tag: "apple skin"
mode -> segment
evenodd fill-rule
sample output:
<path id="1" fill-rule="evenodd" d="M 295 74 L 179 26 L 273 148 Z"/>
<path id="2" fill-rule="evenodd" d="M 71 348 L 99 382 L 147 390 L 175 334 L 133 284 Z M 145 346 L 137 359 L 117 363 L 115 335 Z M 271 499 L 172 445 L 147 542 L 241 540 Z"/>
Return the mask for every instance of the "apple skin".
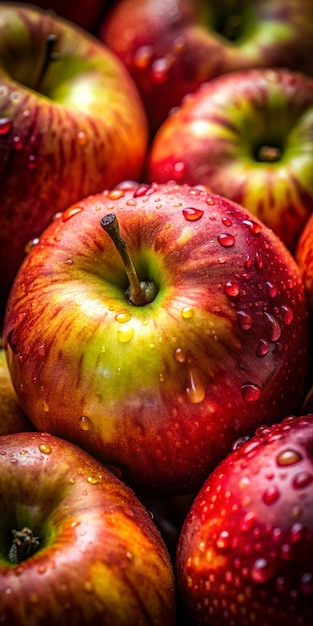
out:
<path id="1" fill-rule="evenodd" d="M 312 570 L 313 536 L 313 414 L 301 417 L 288 417 L 281 424 L 259 428 L 252 439 L 235 450 L 217 466 L 198 493 L 185 520 L 178 543 L 176 561 L 179 598 L 193 626 L 247 626 L 253 624 L 265 626 L 311 626 L 313 618 L 313 574 Z"/>
<path id="2" fill-rule="evenodd" d="M 273 67 L 285 66 L 312 75 L 313 31 L 313 6 L 311 0 L 241 0 L 237 2 L 208 0 L 121 0 L 112 6 L 105 18 L 99 32 L 99 37 L 116 52 L 126 65 L 134 79 L 142 95 L 153 132 L 159 127 L 173 107 L 179 105 L 184 95 L 193 92 L 202 83 L 227 72 L 254 67 Z"/>
<path id="3" fill-rule="evenodd" d="M 295 258 L 299 268 L 304 284 L 307 298 L 311 321 L 313 323 L 313 258 L 312 254 L 313 246 L 313 215 L 311 215 L 307 221 L 302 231 L 298 241 L 295 253 Z"/>
<path id="4" fill-rule="evenodd" d="M 313 79 L 302 74 L 284 69 L 261 69 L 236 72 L 219 77 L 203 85 L 193 94 L 188 96 L 177 110 L 160 127 L 152 143 L 148 159 L 147 179 L 162 182 L 172 179 L 182 183 L 207 185 L 214 192 L 228 197 L 244 206 L 275 232 L 293 252 L 301 232 L 313 209 Z"/>
<path id="5" fill-rule="evenodd" d="M 240 435 L 252 434 L 258 425 L 278 420 L 298 410 L 307 387 L 310 370 L 308 315 L 303 286 L 295 260 L 277 237 L 243 208 L 202 188 L 170 184 L 150 185 L 124 181 L 111 190 L 90 196 L 71 206 L 43 232 L 38 243 L 26 257 L 16 277 L 8 301 L 4 323 L 4 344 L 13 385 L 24 409 L 38 430 L 47 431 L 76 443 L 109 464 L 118 467 L 124 480 L 144 492 L 193 493 Z M 112 212 L 116 215 L 140 279 L 153 281 L 158 291 L 153 301 L 142 306 L 132 305 L 127 296 L 128 280 L 121 258 L 109 236 L 100 226 L 101 217 Z"/>
<path id="6" fill-rule="evenodd" d="M 24 412 L 17 397 L 17 395 L 13 387 L 6 359 L 6 354 L 3 348 L 0 347 L 0 435 L 9 434 L 17 432 L 34 430 L 34 427 Z"/>
<path id="7" fill-rule="evenodd" d="M 63 440 L 44 433 L 20 433 L 0 437 L 0 478 L 2 505 L 0 528 L 1 553 L 0 564 L 1 621 L 12 626 L 42 626 L 47 623 L 57 626 L 113 626 L 174 626 L 176 610 L 175 586 L 173 567 L 164 543 L 148 512 L 130 489 L 104 466 L 79 448 Z M 26 559 L 14 564 L 9 561 L 8 555 L 11 545 L 11 529 L 19 530 L 26 526 L 40 539 L 39 549 Z"/>
<path id="8" fill-rule="evenodd" d="M 0 303 L 5 302 L 15 274 L 25 254 L 25 246 L 40 234 L 55 213 L 66 208 L 81 197 L 113 185 L 126 177 L 140 177 L 147 147 L 147 120 L 137 89 L 121 61 L 106 47 L 86 32 L 48 12 L 21 4 L 0 3 L 0 10 L 0 176 L 1 180 L 0 195 L 1 212 L 0 217 Z M 43 77 L 39 77 L 45 63 L 47 38 L 51 33 L 57 37 L 53 52 L 59 55 L 58 59 L 49 63 Z"/>

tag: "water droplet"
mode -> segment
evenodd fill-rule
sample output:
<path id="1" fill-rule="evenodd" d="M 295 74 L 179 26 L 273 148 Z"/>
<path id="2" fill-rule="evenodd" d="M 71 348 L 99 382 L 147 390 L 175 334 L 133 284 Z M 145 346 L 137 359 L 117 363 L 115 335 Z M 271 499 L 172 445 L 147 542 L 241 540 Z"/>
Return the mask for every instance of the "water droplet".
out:
<path id="1" fill-rule="evenodd" d="M 256 252 L 255 255 L 255 267 L 260 270 L 263 268 L 263 262 L 262 255 L 258 252 Z"/>
<path id="2" fill-rule="evenodd" d="M 265 288 L 267 293 L 269 297 L 273 298 L 277 296 L 278 291 L 277 287 L 274 285 L 269 281 L 268 280 L 265 284 Z"/>
<path id="3" fill-rule="evenodd" d="M 152 46 L 148 45 L 144 45 L 144 46 L 139 47 L 136 51 L 133 58 L 133 62 L 135 67 L 140 70 L 144 70 L 148 68 L 151 63 L 153 55 L 153 50 Z"/>
<path id="4" fill-rule="evenodd" d="M 91 475 L 92 476 L 88 476 L 87 481 L 90 484 L 95 485 L 93 484 L 98 484 L 102 482 L 102 478 L 101 476 Z"/>
<path id="5" fill-rule="evenodd" d="M 195 368 L 191 368 L 189 371 L 189 384 L 186 390 L 187 396 L 189 400 L 192 404 L 196 404 L 202 402 L 205 397 L 205 388 L 202 377 L 201 372 Z"/>
<path id="6" fill-rule="evenodd" d="M 186 356 L 182 349 L 181 348 L 177 348 L 174 353 L 175 359 L 177 362 L 182 363 L 186 361 Z"/>
<path id="7" fill-rule="evenodd" d="M 244 401 L 249 402 L 257 401 L 260 397 L 262 392 L 261 388 L 256 384 L 249 382 L 247 382 L 242 385 L 241 390 L 242 396 Z"/>
<path id="8" fill-rule="evenodd" d="M 79 420 L 79 427 L 84 431 L 88 431 L 90 430 L 92 426 L 92 422 L 91 421 L 88 417 L 84 416 L 81 416 Z"/>
<path id="9" fill-rule="evenodd" d="M 274 504 L 279 498 L 281 494 L 280 493 L 279 489 L 274 485 L 270 485 L 263 494 L 262 498 L 264 503 L 268 505 Z"/>
<path id="10" fill-rule="evenodd" d="M 255 222 L 255 221 L 247 219 L 245 219 L 244 221 L 243 219 L 243 224 L 247 226 L 252 233 L 257 235 L 258 234 L 261 232 L 262 228 L 261 224 Z"/>
<path id="11" fill-rule="evenodd" d="M 253 324 L 253 320 L 251 316 L 247 312 L 243 310 L 239 310 L 238 312 L 237 310 L 237 322 L 239 327 L 243 330 L 247 330 L 251 329 Z"/>
<path id="12" fill-rule="evenodd" d="M 133 338 L 134 334 L 134 330 L 132 326 L 126 323 L 125 323 L 118 328 L 117 333 L 117 338 L 120 343 L 128 343 Z"/>
<path id="13" fill-rule="evenodd" d="M 307 572 L 302 575 L 301 578 L 300 584 L 300 588 L 303 594 L 311 596 L 313 595 L 313 573 L 311 572 Z"/>
<path id="14" fill-rule="evenodd" d="M 79 206 L 74 206 L 76 207 L 71 207 L 65 210 L 62 214 L 62 221 L 65 222 L 83 211 L 83 207 Z"/>
<path id="15" fill-rule="evenodd" d="M 301 541 L 304 537 L 305 533 L 305 529 L 302 523 L 298 522 L 297 522 L 291 527 L 290 532 L 290 538 L 293 543 L 297 543 Z"/>
<path id="16" fill-rule="evenodd" d="M 50 409 L 49 405 L 44 399 L 42 406 L 44 412 L 48 413 Z"/>
<path id="17" fill-rule="evenodd" d="M 121 312 L 116 315 L 115 318 L 116 321 L 121 324 L 129 322 L 131 318 L 131 316 L 129 312 Z"/>
<path id="18" fill-rule="evenodd" d="M 255 520 L 256 518 L 254 513 L 252 512 L 247 512 L 244 516 L 240 523 L 239 527 L 242 532 L 249 532 L 252 528 L 254 526 Z"/>
<path id="19" fill-rule="evenodd" d="M 168 59 L 164 58 L 160 58 L 155 60 L 152 64 L 151 69 L 151 77 L 154 83 L 163 83 L 167 81 L 169 77 L 170 63 Z"/>
<path id="20" fill-rule="evenodd" d="M 277 342 L 281 335 L 281 329 L 280 325 L 275 317 L 271 314 L 266 311 L 263 314 L 264 316 L 266 328 L 269 340 L 273 342 Z"/>
<path id="21" fill-rule="evenodd" d="M 231 297 L 235 297 L 239 295 L 239 286 L 237 282 L 227 281 L 224 286 L 224 292 L 227 296 Z"/>
<path id="22" fill-rule="evenodd" d="M 211 206 L 215 205 L 215 201 L 212 197 L 208 197 L 206 200 L 206 203 L 210 206 Z"/>
<path id="23" fill-rule="evenodd" d="M 270 562 L 263 558 L 259 558 L 254 562 L 251 572 L 251 577 L 254 582 L 260 583 L 264 583 L 268 581 L 272 577 L 273 573 L 273 566 Z"/>
<path id="24" fill-rule="evenodd" d="M 136 190 L 134 192 L 133 196 L 134 198 L 141 197 L 154 193 L 154 189 L 151 185 L 147 184 L 144 183 L 137 186 Z"/>
<path id="25" fill-rule="evenodd" d="M 203 216 L 204 212 L 203 210 L 191 207 L 185 207 L 182 212 L 184 217 L 187 221 L 197 221 Z"/>
<path id="26" fill-rule="evenodd" d="M 21 150 L 24 148 L 24 144 L 20 136 L 17 135 L 13 137 L 12 142 L 13 148 L 17 151 Z"/>
<path id="27" fill-rule="evenodd" d="M 286 325 L 290 325 L 293 319 L 293 313 L 292 309 L 288 306 L 286 305 L 282 305 L 281 308 L 281 310 L 283 322 Z"/>
<path id="28" fill-rule="evenodd" d="M 279 466 L 286 466 L 293 465 L 297 463 L 303 459 L 302 455 L 296 451 L 291 449 L 287 449 L 287 450 L 282 451 L 277 457 L 276 461 Z"/>
<path id="29" fill-rule="evenodd" d="M 185 164 L 181 161 L 179 161 L 175 163 L 173 167 L 175 181 L 176 180 L 178 181 L 182 179 L 185 173 Z"/>
<path id="30" fill-rule="evenodd" d="M 52 449 L 50 445 L 48 444 L 40 444 L 39 447 L 40 452 L 44 453 L 45 454 L 50 454 L 52 451 Z"/>
<path id="31" fill-rule="evenodd" d="M 313 479 L 313 475 L 307 471 L 303 471 L 296 474 L 293 480 L 293 487 L 296 489 L 303 489 L 305 488 L 312 483 Z"/>
<path id="32" fill-rule="evenodd" d="M 270 347 L 270 345 L 268 341 L 264 339 L 260 339 L 258 342 L 256 352 L 256 356 L 261 357 L 263 357 L 267 355 L 269 351 Z"/>
<path id="33" fill-rule="evenodd" d="M 42 343 L 37 349 L 39 356 L 44 357 L 46 353 L 46 347 L 45 343 Z"/>
<path id="34" fill-rule="evenodd" d="M 36 159 L 35 155 L 29 155 L 28 160 L 28 169 L 32 170 L 36 168 Z"/>
<path id="35" fill-rule="evenodd" d="M 123 198 L 125 195 L 124 190 L 120 188 L 121 189 L 116 189 L 110 190 L 107 196 L 109 200 L 117 200 Z"/>
<path id="36" fill-rule="evenodd" d="M 232 450 L 236 450 L 240 448 L 242 445 L 248 441 L 249 441 L 250 437 L 248 436 L 243 436 L 239 438 L 232 444 Z"/>
<path id="37" fill-rule="evenodd" d="M 28 242 L 25 246 L 24 250 L 27 255 L 32 249 L 33 248 L 39 243 L 40 239 L 37 237 Z"/>
<path id="38" fill-rule="evenodd" d="M 11 131 L 13 127 L 13 123 L 12 120 L 6 117 L 2 117 L 4 118 L 0 118 L 0 136 L 8 135 Z"/>
<path id="39" fill-rule="evenodd" d="M 88 142 L 88 138 L 85 132 L 83 131 L 79 131 L 77 134 L 77 141 L 78 145 L 83 146 L 85 146 Z"/>
<path id="40" fill-rule="evenodd" d="M 226 248 L 232 247 L 235 243 L 235 238 L 232 234 L 226 233 L 224 233 L 217 236 L 217 239 L 221 246 L 225 247 Z"/>
<path id="41" fill-rule="evenodd" d="M 222 220 L 222 224 L 223 222 L 224 226 L 228 227 L 232 226 L 232 222 L 230 218 L 228 217 L 223 217 Z"/>
<path id="42" fill-rule="evenodd" d="M 216 544 L 218 548 L 222 549 L 226 549 L 229 547 L 230 543 L 230 537 L 228 531 L 225 530 L 220 533 L 216 540 Z"/>
<path id="43" fill-rule="evenodd" d="M 183 318 L 184 319 L 189 319 L 193 318 L 194 314 L 194 310 L 192 307 L 186 306 L 181 311 L 181 315 Z"/>

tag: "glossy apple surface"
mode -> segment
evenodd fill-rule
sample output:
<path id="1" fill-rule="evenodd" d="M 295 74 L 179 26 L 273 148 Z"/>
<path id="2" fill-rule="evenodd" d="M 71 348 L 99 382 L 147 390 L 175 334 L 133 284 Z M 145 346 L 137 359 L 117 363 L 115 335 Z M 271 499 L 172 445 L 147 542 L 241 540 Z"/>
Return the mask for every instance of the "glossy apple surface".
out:
<path id="1" fill-rule="evenodd" d="M 309 626 L 313 619 L 313 571 L 312 567 L 313 539 L 313 414 L 298 418 L 289 417 L 279 424 L 260 428 L 252 439 L 235 450 L 220 464 L 208 478 L 196 497 L 185 520 L 178 544 L 177 555 L 178 588 L 182 602 L 193 626 L 209 625 L 214 626 L 247 626 L 252 624 L 272 626 Z"/>
<path id="2" fill-rule="evenodd" d="M 140 0 L 123 0 L 114 4 L 105 19 L 99 35 L 121 58 L 131 73 L 143 97 L 153 132 L 162 123 L 171 109 L 179 104 L 183 96 L 195 90 L 202 83 L 224 73 L 244 68 L 284 66 L 299 70 L 312 75 L 313 31 L 313 4 L 310 0 L 239 0 L 235 2 L 228 0 Z"/>
<path id="3" fill-rule="evenodd" d="M 4 324 L 4 342 L 13 383 L 23 407 L 38 429 L 51 432 L 79 444 L 121 471 L 124 479 L 143 489 L 193 492 L 239 436 L 252 432 L 261 423 L 274 421 L 299 408 L 309 375 L 309 339 L 307 307 L 302 283 L 295 260 L 276 236 L 240 206 L 201 188 L 175 185 L 140 185 L 126 181 L 113 189 L 89 197 L 70 207 L 46 229 L 23 263 L 10 294 Z M 117 216 L 121 234 L 126 242 L 140 281 L 154 285 L 155 293 L 151 300 L 140 305 L 131 303 L 128 296 L 129 281 L 121 258 L 108 234 L 99 223 L 107 214 Z"/>
<path id="4" fill-rule="evenodd" d="M 1 500 L 0 535 L 0 608 L 1 622 L 13 626 L 42 626 L 48 623 L 54 626 L 97 626 L 147 626 L 175 626 L 175 592 L 173 568 L 163 541 L 149 514 L 136 497 L 134 493 L 106 468 L 76 446 L 50 435 L 41 433 L 24 433 L 0 437 L 0 478 Z M 22 532 L 25 527 L 37 542 L 17 540 L 13 531 Z"/>
<path id="5" fill-rule="evenodd" d="M 121 62 L 104 46 L 85 32 L 50 13 L 21 5 L 0 3 L 0 179 L 0 264 L 1 268 L 0 289 L 0 303 L 4 302 L 29 240 L 36 238 L 51 219 L 55 212 L 66 208 L 81 197 L 115 184 L 125 177 L 140 177 L 146 148 L 147 134 L 146 116 L 134 84 Z"/>
<path id="6" fill-rule="evenodd" d="M 35 430 L 34 426 L 31 423 L 24 412 L 21 406 L 16 393 L 13 387 L 6 360 L 6 357 L 4 349 L 0 347 L 0 435 L 3 435 L 17 432 Z"/>
<path id="7" fill-rule="evenodd" d="M 182 183 L 208 185 L 210 189 L 243 205 L 275 232 L 293 252 L 301 232 L 313 209 L 313 79 L 298 73 L 283 69 L 274 70 L 262 69 L 242 71 L 221 76 L 203 85 L 193 94 L 187 97 L 180 107 L 162 124 L 153 141 L 148 160 L 148 180 L 163 182 L 172 179 Z"/>
<path id="8" fill-rule="evenodd" d="M 295 257 L 304 283 L 311 318 L 313 321 L 313 215 L 311 215 L 307 221 L 298 241 L 295 253 Z"/>

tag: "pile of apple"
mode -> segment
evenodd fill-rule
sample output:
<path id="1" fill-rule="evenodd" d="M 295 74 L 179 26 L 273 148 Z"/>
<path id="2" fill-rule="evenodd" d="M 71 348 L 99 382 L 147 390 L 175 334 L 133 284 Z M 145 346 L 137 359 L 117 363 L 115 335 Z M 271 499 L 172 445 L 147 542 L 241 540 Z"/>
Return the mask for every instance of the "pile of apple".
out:
<path id="1" fill-rule="evenodd" d="M 54 0 L 35 4 L 0 2 L 0 307 L 2 341 L 0 356 L 0 624 L 16 626 L 310 626 L 313 618 L 313 102 L 313 0 L 121 0 L 60 3 Z"/>

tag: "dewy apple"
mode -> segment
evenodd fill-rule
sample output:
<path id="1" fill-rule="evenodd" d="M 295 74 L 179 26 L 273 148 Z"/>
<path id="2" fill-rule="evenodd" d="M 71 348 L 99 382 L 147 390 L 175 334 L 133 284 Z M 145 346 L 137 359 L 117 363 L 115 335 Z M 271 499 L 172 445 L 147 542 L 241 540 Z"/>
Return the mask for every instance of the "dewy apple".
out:
<path id="1" fill-rule="evenodd" d="M 201 187 L 126 182 L 112 189 L 90 196 L 71 206 L 50 224 L 23 262 L 10 293 L 4 324 L 4 342 L 13 383 L 24 410 L 38 429 L 51 432 L 80 445 L 119 470 L 123 478 L 144 491 L 191 492 L 197 488 L 238 437 L 251 434 L 259 424 L 270 423 L 298 410 L 307 387 L 309 372 L 309 343 L 308 314 L 303 285 L 295 260 L 275 234 L 240 206 Z M 116 247 L 100 221 L 108 229 L 118 222 L 120 247 L 126 246 L 131 263 Z"/>

